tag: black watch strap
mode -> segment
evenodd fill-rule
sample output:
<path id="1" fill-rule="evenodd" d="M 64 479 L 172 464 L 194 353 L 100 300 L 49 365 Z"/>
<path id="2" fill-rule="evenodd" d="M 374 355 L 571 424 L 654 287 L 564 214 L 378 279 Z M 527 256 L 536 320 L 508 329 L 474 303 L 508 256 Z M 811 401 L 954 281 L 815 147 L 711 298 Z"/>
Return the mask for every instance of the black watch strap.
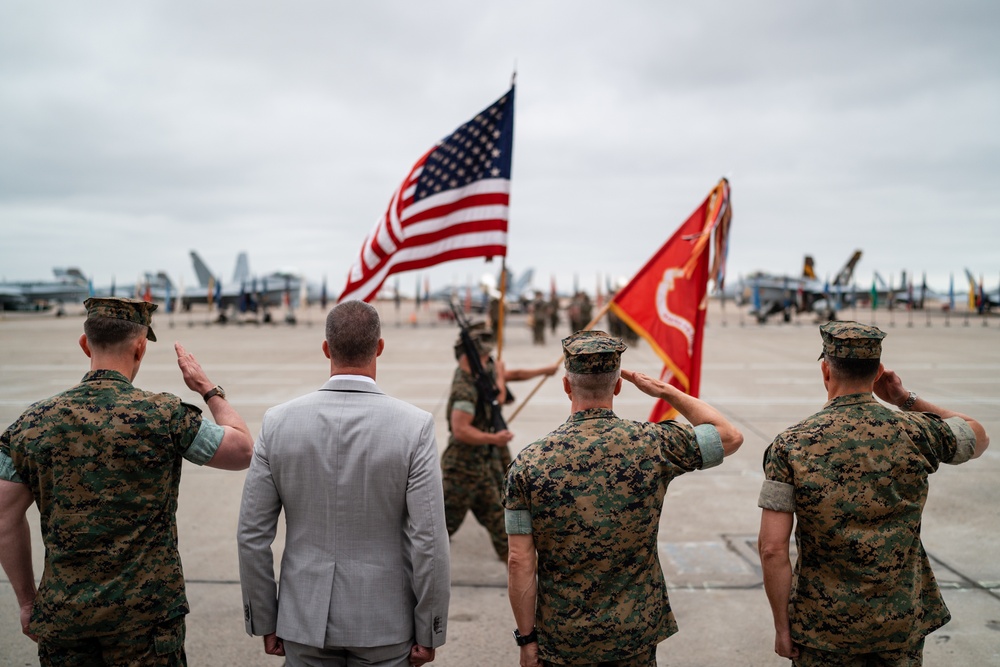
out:
<path id="1" fill-rule="evenodd" d="M 522 647 L 529 644 L 537 642 L 537 633 L 534 627 L 529 634 L 522 636 L 516 628 L 513 631 L 513 635 L 518 646 Z"/>
<path id="2" fill-rule="evenodd" d="M 219 396 L 224 399 L 226 398 L 226 394 L 224 389 L 221 386 L 217 385 L 211 389 L 203 395 L 203 400 L 207 403 L 209 399 L 215 396 Z"/>

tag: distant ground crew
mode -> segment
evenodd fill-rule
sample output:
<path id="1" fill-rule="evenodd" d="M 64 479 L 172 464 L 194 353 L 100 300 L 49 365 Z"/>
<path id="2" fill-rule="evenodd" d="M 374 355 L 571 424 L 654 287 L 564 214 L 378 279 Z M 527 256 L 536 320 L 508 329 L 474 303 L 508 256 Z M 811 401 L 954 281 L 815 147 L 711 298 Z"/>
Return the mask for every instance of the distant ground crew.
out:
<path id="1" fill-rule="evenodd" d="M 544 345 L 545 339 L 545 329 L 548 322 L 548 305 L 541 292 L 536 291 L 534 299 L 531 304 L 531 321 L 533 333 L 533 343 L 536 345 Z"/>

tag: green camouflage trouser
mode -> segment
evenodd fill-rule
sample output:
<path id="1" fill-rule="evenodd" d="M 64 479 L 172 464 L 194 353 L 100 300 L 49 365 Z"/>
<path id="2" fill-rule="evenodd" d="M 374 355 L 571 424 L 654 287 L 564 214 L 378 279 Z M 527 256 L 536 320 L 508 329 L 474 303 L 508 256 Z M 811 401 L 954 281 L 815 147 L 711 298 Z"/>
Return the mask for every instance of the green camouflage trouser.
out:
<path id="1" fill-rule="evenodd" d="M 186 667 L 187 663 L 184 649 L 185 631 L 185 616 L 181 615 L 148 629 L 137 629 L 120 634 L 81 639 L 63 639 L 56 637 L 42 637 L 38 647 L 40 666 L 45 667 L 122 667 L 136 665 L 147 667 Z"/>
<path id="2" fill-rule="evenodd" d="M 800 654 L 798 658 L 793 661 L 793 667 L 921 667 L 925 640 L 921 639 L 918 644 L 909 649 L 863 654 L 843 654 L 824 651 L 812 648 L 799 646 Z"/>
<path id="3" fill-rule="evenodd" d="M 458 530 L 470 509 L 478 522 L 486 528 L 490 535 L 495 551 L 502 560 L 506 561 L 508 551 L 502 502 L 503 480 L 510 457 L 507 447 L 454 444 L 448 446 L 442 456 L 442 469 L 446 522 L 449 537 Z"/>
<path id="4" fill-rule="evenodd" d="M 656 667 L 656 649 L 654 647 L 649 650 L 633 656 L 624 659 L 579 665 L 574 665 L 574 667 Z M 542 667 L 560 667 L 555 663 L 543 661 L 541 663 Z"/>

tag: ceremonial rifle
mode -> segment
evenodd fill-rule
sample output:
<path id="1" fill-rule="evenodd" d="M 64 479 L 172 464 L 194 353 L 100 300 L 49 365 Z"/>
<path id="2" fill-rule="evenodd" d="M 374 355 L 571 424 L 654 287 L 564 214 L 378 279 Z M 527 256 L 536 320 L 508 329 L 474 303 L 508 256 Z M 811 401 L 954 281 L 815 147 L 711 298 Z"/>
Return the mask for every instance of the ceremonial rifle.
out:
<path id="1" fill-rule="evenodd" d="M 492 407 L 492 424 L 493 432 L 507 430 L 507 425 L 503 418 L 498 399 L 500 392 L 495 382 L 483 366 L 479 351 L 469 332 L 470 327 L 468 321 L 461 312 L 454 301 L 450 301 L 449 304 L 456 321 L 460 328 L 460 337 L 467 358 L 480 400 Z"/>

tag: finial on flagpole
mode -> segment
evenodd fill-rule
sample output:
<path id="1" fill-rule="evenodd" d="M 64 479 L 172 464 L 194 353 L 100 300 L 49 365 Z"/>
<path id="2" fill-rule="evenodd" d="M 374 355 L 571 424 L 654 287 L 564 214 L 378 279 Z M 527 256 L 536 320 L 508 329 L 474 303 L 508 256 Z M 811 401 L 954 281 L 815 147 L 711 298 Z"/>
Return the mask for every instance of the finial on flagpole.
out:
<path id="1" fill-rule="evenodd" d="M 516 58 L 514 62 L 514 67 L 511 78 L 511 87 L 515 87 L 514 86 L 516 82 L 517 70 L 517 63 Z"/>

